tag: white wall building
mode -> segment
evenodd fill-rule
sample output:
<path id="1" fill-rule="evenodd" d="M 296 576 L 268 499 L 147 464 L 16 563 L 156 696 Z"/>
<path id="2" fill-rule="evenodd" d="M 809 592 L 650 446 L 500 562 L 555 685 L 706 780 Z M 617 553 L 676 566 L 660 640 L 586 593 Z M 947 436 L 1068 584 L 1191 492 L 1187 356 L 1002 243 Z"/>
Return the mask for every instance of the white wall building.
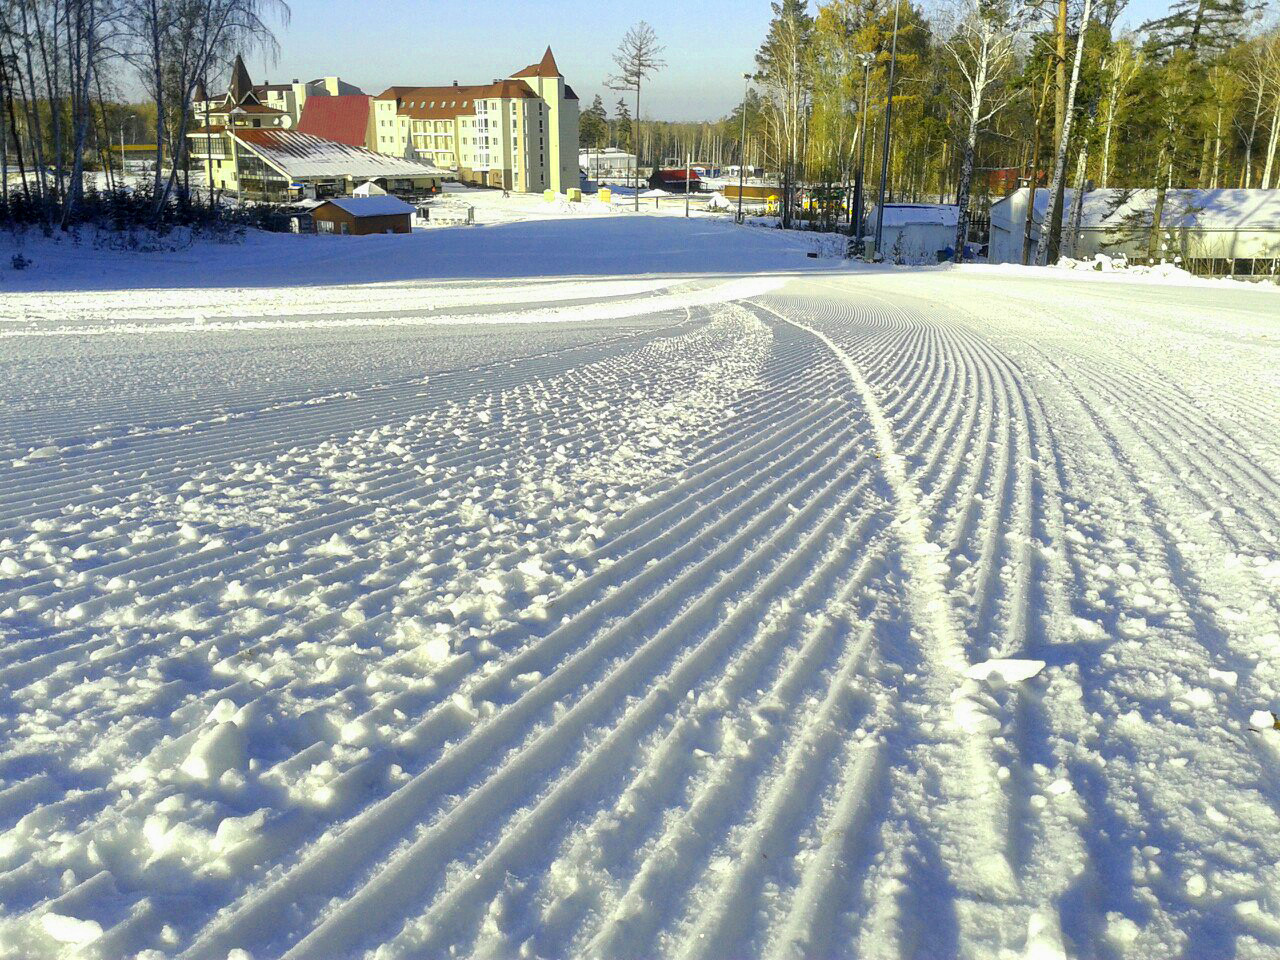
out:
<path id="1" fill-rule="evenodd" d="M 1205 266 L 1215 272 L 1273 272 L 1280 253 L 1280 190 L 1240 189 L 1195 190 L 1175 189 L 1167 191 L 1161 222 L 1161 259 L 1185 261 L 1189 267 Z M 1063 255 L 1089 259 L 1098 253 L 1143 258 L 1147 255 L 1156 197 L 1155 189 L 1109 189 L 1087 191 L 1083 199 L 1081 229 L 1075 238 L 1063 237 Z M 992 263 L 1021 263 L 1024 228 L 1030 191 L 1022 187 L 992 205 L 989 256 Z M 1032 257 L 1048 207 L 1049 190 L 1040 188 L 1036 190 L 1031 229 Z M 1075 191 L 1067 190 L 1062 216 L 1064 227 L 1068 224 Z"/>
<path id="2" fill-rule="evenodd" d="M 578 167 L 587 174 L 587 178 L 592 181 L 611 180 L 624 180 L 634 177 L 636 169 L 636 155 L 614 147 L 606 147 L 601 149 L 579 150 Z"/>
<path id="3" fill-rule="evenodd" d="M 907 263 L 938 262 L 941 254 L 954 248 L 959 208 L 954 205 L 932 204 L 886 204 L 880 253 L 886 261 Z M 865 233 L 870 236 L 874 234 L 879 209 L 873 206 L 866 220 Z"/>
<path id="4" fill-rule="evenodd" d="M 297 80 L 284 84 L 261 84 L 252 86 L 252 92 L 261 106 L 277 111 L 283 115 L 277 126 L 289 128 L 297 126 L 307 99 L 313 97 L 360 95 L 362 90 L 334 75 L 305 82 Z M 209 99 L 202 86 L 198 85 L 193 93 L 192 111 L 195 118 L 203 117 L 206 111 L 215 112 L 224 102 L 224 98 Z"/>
<path id="5" fill-rule="evenodd" d="M 459 180 L 522 192 L 540 192 L 548 188 L 562 193 L 579 185 L 577 160 L 579 112 L 578 97 L 564 81 L 549 47 L 541 60 L 506 78 L 484 85 L 425 87 L 392 86 L 374 99 L 374 148 L 382 153 L 419 158 L 454 172 Z"/>

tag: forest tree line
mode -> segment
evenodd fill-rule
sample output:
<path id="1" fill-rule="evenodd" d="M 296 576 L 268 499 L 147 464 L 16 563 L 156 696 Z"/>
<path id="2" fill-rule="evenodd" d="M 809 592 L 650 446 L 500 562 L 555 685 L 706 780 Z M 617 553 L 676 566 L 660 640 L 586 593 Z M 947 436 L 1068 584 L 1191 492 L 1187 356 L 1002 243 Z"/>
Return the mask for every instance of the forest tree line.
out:
<path id="1" fill-rule="evenodd" d="M 926 8 L 905 0 L 778 0 L 742 102 L 727 117 L 702 123 L 635 122 L 622 100 L 611 107 L 599 97 L 583 112 L 582 145 L 638 148 L 642 164 L 685 155 L 716 166 L 744 161 L 772 172 L 784 184 L 850 184 L 861 163 L 873 188 L 882 160 L 889 69 L 897 21 L 887 194 L 891 200 L 958 202 L 969 211 L 1031 179 L 1054 190 L 1059 206 L 1065 185 L 1145 187 L 1279 187 L 1280 176 L 1280 32 L 1265 6 L 1252 0 L 1176 0 L 1165 16 L 1128 30 L 1120 26 L 1128 0 L 946 0 Z"/>
<path id="2" fill-rule="evenodd" d="M 131 192 L 135 207 L 145 203 L 152 223 L 162 222 L 174 209 L 173 199 L 189 205 L 185 139 L 194 89 L 220 74 L 226 61 L 239 50 L 274 49 L 273 23 L 287 22 L 290 10 L 284 0 L 0 0 L 0 118 L 4 147 L 0 152 L 0 199 L 5 217 L 68 226 L 84 215 L 86 170 L 112 171 L 111 145 L 116 133 L 155 144 L 151 182 L 145 190 Z M 144 90 L 146 102 L 129 104 L 126 90 Z"/>

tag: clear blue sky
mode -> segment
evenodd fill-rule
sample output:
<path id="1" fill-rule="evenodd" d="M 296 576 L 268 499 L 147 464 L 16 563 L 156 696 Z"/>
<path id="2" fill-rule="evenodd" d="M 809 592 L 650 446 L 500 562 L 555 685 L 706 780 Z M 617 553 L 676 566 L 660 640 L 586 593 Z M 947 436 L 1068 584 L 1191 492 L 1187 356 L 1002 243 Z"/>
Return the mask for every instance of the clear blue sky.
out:
<path id="1" fill-rule="evenodd" d="M 651 23 L 664 45 L 668 66 L 650 82 L 644 93 L 643 113 L 646 117 L 672 120 L 715 119 L 729 112 L 742 96 L 742 72 L 752 69 L 754 54 L 765 33 L 771 14 L 768 0 L 702 0 L 698 3 L 653 0 L 643 4 L 598 0 L 592 3 L 538 0 L 291 0 L 292 24 L 277 30 L 281 51 L 278 62 L 268 64 L 260 54 L 246 58 L 254 80 L 278 82 L 336 74 L 374 94 L 392 85 L 484 82 L 507 75 L 538 59 L 550 43 L 562 72 L 586 105 L 600 92 L 611 110 L 619 95 L 603 86 L 612 68 L 611 55 L 626 28 L 643 17 Z M 1164 11 L 1168 0 L 1132 0 L 1124 20 L 1135 23 Z"/>

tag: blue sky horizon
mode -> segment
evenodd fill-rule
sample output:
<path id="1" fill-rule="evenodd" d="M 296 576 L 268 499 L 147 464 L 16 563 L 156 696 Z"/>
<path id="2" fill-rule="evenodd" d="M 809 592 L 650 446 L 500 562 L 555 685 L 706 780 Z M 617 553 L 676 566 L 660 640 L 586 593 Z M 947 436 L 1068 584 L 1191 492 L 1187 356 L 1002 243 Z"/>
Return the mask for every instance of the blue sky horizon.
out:
<path id="1" fill-rule="evenodd" d="M 665 47 L 667 66 L 648 83 L 642 95 L 642 113 L 649 120 L 715 120 L 730 112 L 742 96 L 742 73 L 754 67 L 754 56 L 772 16 L 768 0 L 702 0 L 693 16 L 689 6 L 660 0 L 641 8 L 615 0 L 597 0 L 586 20 L 581 6 L 557 0 L 443 0 L 379 0 L 372 19 L 368 0 L 291 0 L 291 23 L 275 27 L 281 54 L 273 61 L 255 51 L 245 58 L 255 82 L 280 82 L 336 74 L 374 95 L 392 85 L 480 83 L 507 76 L 539 58 L 550 44 L 563 74 L 586 106 L 599 93 L 611 112 L 620 94 L 606 88 L 605 81 L 612 69 L 611 55 L 628 27 L 642 18 L 650 22 Z M 1132 0 L 1123 21 L 1132 25 L 1164 12 L 1167 0 Z"/>

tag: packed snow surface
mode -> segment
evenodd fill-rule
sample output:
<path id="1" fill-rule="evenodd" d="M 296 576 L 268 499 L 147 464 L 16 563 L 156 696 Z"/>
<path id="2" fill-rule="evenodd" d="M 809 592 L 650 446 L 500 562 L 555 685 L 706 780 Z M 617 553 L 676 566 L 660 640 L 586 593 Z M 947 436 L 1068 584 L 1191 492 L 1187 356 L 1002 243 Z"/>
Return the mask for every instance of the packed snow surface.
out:
<path id="1" fill-rule="evenodd" d="M 96 292 L 28 290 L 0 301 L 0 485 L 0 958 L 856 958 L 1277 957 L 1280 949 L 1280 595 L 1280 298 L 1242 285 L 1179 287 L 1042 270 L 854 270 L 804 257 L 793 238 L 669 218 L 619 217 L 605 227 L 555 225 L 566 276 L 535 279 L 532 252 L 503 278 L 429 280 L 433 250 L 451 278 L 483 231 L 440 231 L 402 246 L 360 237 L 280 285 L 209 286 L 232 268 L 175 265 L 111 292 L 104 269 L 74 271 Z M 625 241 L 629 229 L 644 275 L 619 277 L 592 240 Z M 541 228 L 513 223 L 495 241 L 531 251 Z"/>

